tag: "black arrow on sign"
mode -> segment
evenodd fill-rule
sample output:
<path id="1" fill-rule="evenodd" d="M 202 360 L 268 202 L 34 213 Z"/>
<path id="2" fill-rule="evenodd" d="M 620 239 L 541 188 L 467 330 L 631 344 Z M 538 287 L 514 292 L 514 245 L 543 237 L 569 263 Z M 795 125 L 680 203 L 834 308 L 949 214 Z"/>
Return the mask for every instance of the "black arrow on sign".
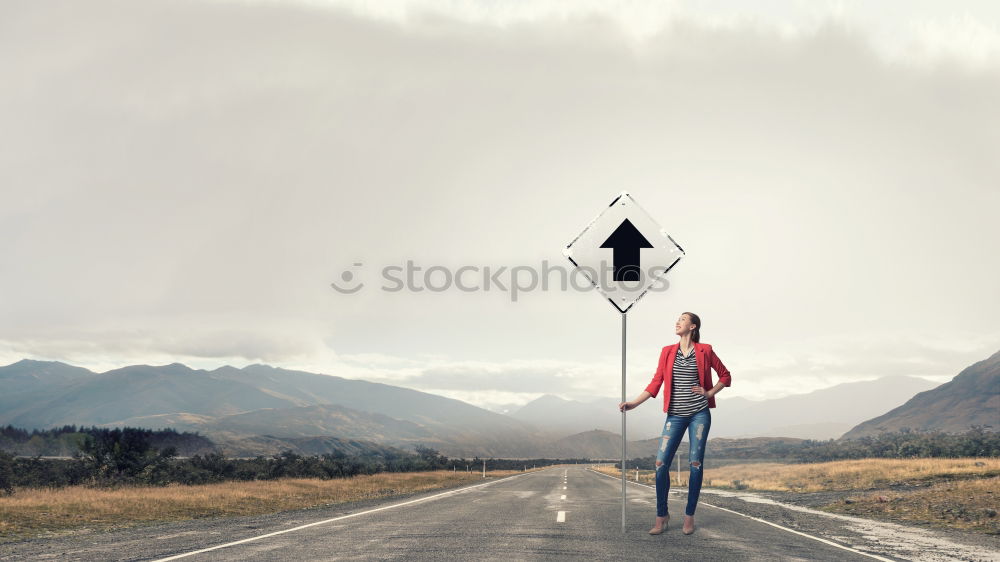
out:
<path id="1" fill-rule="evenodd" d="M 640 281 L 640 248 L 650 248 L 654 247 L 630 221 L 626 218 L 615 230 L 600 247 L 605 248 L 613 248 L 613 281 Z"/>

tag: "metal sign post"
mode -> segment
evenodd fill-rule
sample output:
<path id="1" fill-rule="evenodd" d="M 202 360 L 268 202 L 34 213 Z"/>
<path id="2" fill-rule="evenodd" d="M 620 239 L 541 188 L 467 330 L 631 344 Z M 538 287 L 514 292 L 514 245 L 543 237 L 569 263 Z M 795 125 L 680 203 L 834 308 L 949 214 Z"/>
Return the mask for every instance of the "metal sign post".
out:
<path id="1" fill-rule="evenodd" d="M 626 433 L 626 412 L 622 410 L 621 414 L 622 428 L 621 432 L 622 438 L 621 479 L 622 501 L 621 505 L 622 523 L 622 532 L 625 533 L 626 509 L 626 467 L 625 469 L 627 444 Z M 622 380 L 621 384 L 622 396 L 622 402 L 627 401 L 626 392 L 626 335 L 627 313 L 621 313 L 622 339 Z"/>
<path id="2" fill-rule="evenodd" d="M 622 338 L 621 356 L 622 366 L 621 401 L 626 402 L 626 343 L 627 311 L 649 290 L 666 290 L 664 276 L 684 255 L 684 251 L 635 201 L 629 193 L 623 191 L 562 251 L 568 259 L 621 314 Z M 622 411 L 622 447 L 621 470 L 622 502 L 622 532 L 625 533 L 626 515 L 626 480 L 625 467 L 627 448 L 626 425 L 626 413 Z"/>

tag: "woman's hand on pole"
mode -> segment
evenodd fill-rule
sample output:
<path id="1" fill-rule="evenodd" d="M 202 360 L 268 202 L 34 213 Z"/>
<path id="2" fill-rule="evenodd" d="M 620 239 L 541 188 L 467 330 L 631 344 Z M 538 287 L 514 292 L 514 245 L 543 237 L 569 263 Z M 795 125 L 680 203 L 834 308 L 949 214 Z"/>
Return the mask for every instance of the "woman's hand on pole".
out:
<path id="1" fill-rule="evenodd" d="M 618 407 L 621 412 L 624 412 L 635 408 L 641 404 L 646 400 L 651 397 L 651 394 L 647 391 L 644 390 L 637 398 L 631 401 L 623 402 L 619 403 Z"/>

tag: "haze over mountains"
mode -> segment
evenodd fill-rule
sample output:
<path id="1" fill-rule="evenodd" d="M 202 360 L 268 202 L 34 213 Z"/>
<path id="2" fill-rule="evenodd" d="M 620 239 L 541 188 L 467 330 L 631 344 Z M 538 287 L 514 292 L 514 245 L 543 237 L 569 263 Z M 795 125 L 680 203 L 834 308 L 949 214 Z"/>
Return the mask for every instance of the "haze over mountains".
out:
<path id="1" fill-rule="evenodd" d="M 586 403 L 546 395 L 504 416 L 455 399 L 390 385 L 258 365 L 198 371 L 177 363 L 161 366 L 136 365 L 99 373 L 58 362 L 24 360 L 0 368 L 0 423 L 29 429 L 69 425 L 132 426 L 197 431 L 211 438 L 230 453 L 265 454 L 286 448 L 321 453 L 353 439 L 405 448 L 424 444 L 452 457 L 614 457 L 620 453 L 620 418 L 614 398 Z M 872 381 L 843 384 L 806 394 L 755 402 L 719 393 L 714 411 L 711 438 L 769 436 L 821 439 L 836 438 L 855 426 L 849 437 L 904 426 L 962 432 L 972 423 L 1000 426 L 1000 353 L 968 368 L 951 382 L 931 390 L 933 383 L 914 377 L 885 377 Z M 629 413 L 629 437 L 641 442 L 659 435 L 664 419 L 661 398 L 654 398 Z"/>
<path id="2" fill-rule="evenodd" d="M 856 425 L 902 404 L 919 392 L 934 388 L 935 383 L 915 377 L 896 376 L 867 381 L 842 384 L 809 393 L 762 401 L 753 401 L 738 397 L 727 397 L 725 389 L 716 397 L 717 407 L 712 410 L 713 424 L 710 432 L 713 437 L 747 437 L 766 436 L 823 439 L 837 438 Z M 545 424 L 564 432 L 598 429 L 620 433 L 620 417 L 614 401 L 583 403 L 546 395 L 511 413 L 514 418 L 538 425 Z M 629 433 L 637 438 L 649 438 L 660 434 L 665 419 L 661 394 L 629 412 Z"/>

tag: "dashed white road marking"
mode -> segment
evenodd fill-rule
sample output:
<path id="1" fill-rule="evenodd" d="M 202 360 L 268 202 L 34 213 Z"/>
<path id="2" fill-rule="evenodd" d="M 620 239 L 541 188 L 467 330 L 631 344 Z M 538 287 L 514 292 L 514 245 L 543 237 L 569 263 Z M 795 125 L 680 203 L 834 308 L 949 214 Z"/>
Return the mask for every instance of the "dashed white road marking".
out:
<path id="1" fill-rule="evenodd" d="M 425 497 L 359 512 L 310 523 L 291 528 L 214 546 L 155 560 L 154 562 L 165 562 L 219 549 L 262 539 L 332 522 L 404 506 L 462 493 L 474 489 L 526 475 L 532 473 L 523 473 L 483 483 Z"/>
<path id="2" fill-rule="evenodd" d="M 565 516 L 566 512 L 564 511 L 558 511 L 556 521 L 557 523 L 561 523 L 565 522 Z"/>
<path id="3" fill-rule="evenodd" d="M 565 486 L 563 486 L 563 490 L 565 490 L 568 488 Z"/>
<path id="4" fill-rule="evenodd" d="M 842 549 L 864 556 L 886 562 L 892 562 L 891 559 L 864 552 L 818 537 L 801 532 L 755 517 L 744 514 L 705 502 L 699 500 L 699 505 L 705 505 L 757 521 L 777 528 L 792 533 L 832 546 Z M 630 481 L 628 483 L 648 488 L 655 489 L 653 486 Z M 602 476 L 619 480 L 618 478 L 592 470 L 591 471 Z"/>
<path id="5" fill-rule="evenodd" d="M 561 495 L 561 500 L 565 500 L 566 499 L 566 495 Z"/>

